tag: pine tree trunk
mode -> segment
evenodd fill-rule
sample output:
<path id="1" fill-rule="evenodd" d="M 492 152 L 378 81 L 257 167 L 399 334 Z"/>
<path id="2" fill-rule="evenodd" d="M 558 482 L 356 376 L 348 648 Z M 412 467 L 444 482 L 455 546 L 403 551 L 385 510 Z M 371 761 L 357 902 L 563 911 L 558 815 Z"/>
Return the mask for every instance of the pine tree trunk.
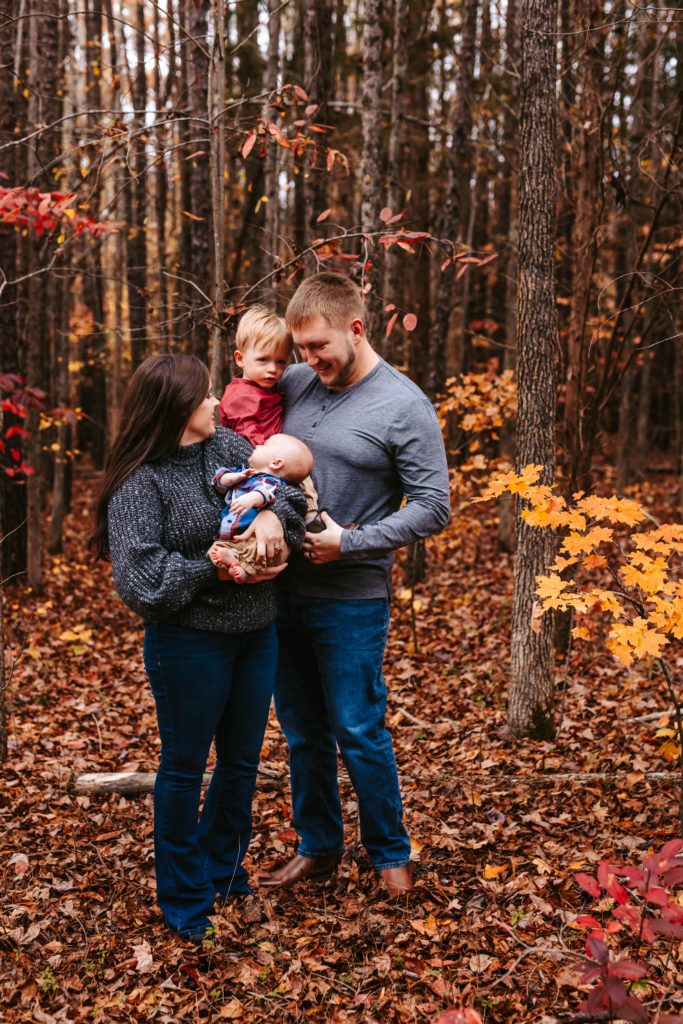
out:
<path id="1" fill-rule="evenodd" d="M 555 435 L 556 387 L 554 367 L 558 341 L 554 258 L 556 233 L 556 66 L 557 0 L 522 0 L 522 83 L 520 129 L 520 232 L 518 282 L 518 469 L 532 463 L 543 466 L 542 482 L 552 484 L 555 470 Z M 508 728 L 512 735 L 547 739 L 554 734 L 553 705 L 552 618 L 544 615 L 534 628 L 532 617 L 536 576 L 546 573 L 553 559 L 555 544 L 551 531 L 529 528 L 520 517 L 518 521 L 513 594 L 511 668 L 508 704 Z"/>
<path id="2" fill-rule="evenodd" d="M 447 156 L 448 177 L 443 215 L 440 230 L 441 237 L 456 245 L 467 231 L 468 224 L 463 222 L 465 197 L 468 193 L 471 169 L 472 93 L 472 82 L 474 69 L 478 0 L 463 0 L 462 33 L 456 78 L 456 94 L 453 110 L 451 138 Z M 446 359 L 456 266 L 451 262 L 442 272 L 439 268 L 436 284 L 435 306 L 429 346 L 429 393 L 434 397 L 443 387 L 446 376 Z"/>
<path id="3" fill-rule="evenodd" d="M 379 213 L 382 207 L 382 115 L 381 111 L 382 83 L 382 0 L 365 0 L 362 45 L 363 68 L 362 87 L 362 131 L 363 147 L 361 163 L 361 230 L 368 234 L 380 228 Z M 366 238 L 364 246 L 365 263 L 362 277 L 366 308 L 366 335 L 378 345 L 382 330 L 382 247 Z"/>

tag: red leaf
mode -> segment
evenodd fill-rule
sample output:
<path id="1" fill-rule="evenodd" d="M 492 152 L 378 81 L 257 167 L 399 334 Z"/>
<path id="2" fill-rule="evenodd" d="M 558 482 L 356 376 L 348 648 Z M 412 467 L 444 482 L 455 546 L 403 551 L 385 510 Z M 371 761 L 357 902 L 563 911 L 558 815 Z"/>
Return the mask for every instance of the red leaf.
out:
<path id="1" fill-rule="evenodd" d="M 609 951 L 604 942 L 596 938 L 588 938 L 586 945 L 586 949 L 589 955 L 601 964 L 605 964 L 609 959 Z"/>
<path id="2" fill-rule="evenodd" d="M 592 876 L 582 872 L 574 873 L 574 877 L 577 883 L 587 892 L 593 897 L 598 898 L 601 896 L 601 890 L 596 879 Z"/>
<path id="3" fill-rule="evenodd" d="M 387 305 L 384 308 L 386 312 L 390 312 L 396 309 L 395 304 L 391 303 Z"/>
<path id="4" fill-rule="evenodd" d="M 403 318 L 402 323 L 403 327 L 406 331 L 411 332 L 416 328 L 418 321 L 416 315 L 412 313 L 407 313 Z"/>
<path id="5" fill-rule="evenodd" d="M 384 223 L 388 223 L 392 219 L 393 215 L 393 211 L 388 207 L 381 208 L 379 215 L 379 219 Z"/>
<path id="6" fill-rule="evenodd" d="M 254 147 L 256 140 L 256 132 L 251 132 L 248 136 L 243 145 L 241 151 L 243 158 L 246 158 Z"/>
<path id="7" fill-rule="evenodd" d="M 611 896 L 620 904 L 627 904 L 629 897 L 627 892 L 614 875 L 607 860 L 602 860 L 598 866 L 597 873 L 597 879 L 600 884 L 606 891 Z"/>
<path id="8" fill-rule="evenodd" d="M 646 967 L 628 959 L 623 959 L 616 962 L 610 963 L 608 967 L 608 974 L 612 976 L 625 979 L 630 981 L 635 980 L 639 980 L 647 976 L 648 972 Z"/>
<path id="9" fill-rule="evenodd" d="M 674 838 L 666 843 L 663 847 L 659 855 L 661 860 L 668 860 L 677 855 L 683 850 L 683 838 Z"/>
<path id="10" fill-rule="evenodd" d="M 389 337 L 394 327 L 398 317 L 398 313 L 394 313 L 391 317 L 387 324 L 385 332 L 385 336 Z"/>
<path id="11" fill-rule="evenodd" d="M 332 212 L 331 208 L 327 208 L 327 209 L 320 213 L 316 219 L 316 223 L 320 223 L 326 220 Z"/>

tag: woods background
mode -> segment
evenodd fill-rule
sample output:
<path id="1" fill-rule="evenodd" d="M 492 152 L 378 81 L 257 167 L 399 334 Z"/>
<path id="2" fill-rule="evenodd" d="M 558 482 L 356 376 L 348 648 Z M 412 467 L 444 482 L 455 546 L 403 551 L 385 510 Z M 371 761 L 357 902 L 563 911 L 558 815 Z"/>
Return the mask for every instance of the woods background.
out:
<path id="1" fill-rule="evenodd" d="M 215 1 L 0 0 L 0 580 L 0 758 L 7 766 L 0 851 L 5 905 L 0 911 L 0 950 L 11 957 L 0 990 L 8 1021 L 246 1020 L 474 1024 L 486 1021 L 632 1021 L 680 1024 L 683 915 L 680 904 L 683 753 L 680 686 L 683 592 L 680 576 L 683 436 L 682 264 L 683 6 L 617 0 L 266 0 Z M 231 377 L 233 332 L 241 309 L 258 300 L 282 312 L 300 279 L 321 267 L 351 273 L 365 294 L 370 341 L 435 400 L 448 444 L 455 512 L 446 532 L 422 546 L 399 556 L 386 669 L 391 693 L 390 716 L 414 847 L 419 905 L 380 907 L 355 837 L 334 886 L 271 896 L 264 922 L 247 921 L 232 903 L 221 911 L 214 959 L 196 962 L 164 933 L 154 907 L 150 799 L 74 790 L 79 772 L 151 772 L 157 741 L 153 707 L 139 658 L 140 624 L 113 595 L 108 567 L 92 562 L 85 548 L 97 483 L 131 371 L 146 355 L 165 350 L 194 353 L 209 364 L 216 390 Z M 284 741 L 273 720 L 266 735 L 251 851 L 259 867 L 292 845 Z M 542 599 L 560 612 L 586 609 L 585 572 L 603 588 L 575 630 L 567 614 L 541 616 L 536 577 L 549 573 L 556 549 L 580 555 L 546 578 Z M 491 474 L 516 465 L 505 501 L 472 504 Z M 532 496 L 529 463 L 558 497 Z M 346 819 L 354 829 L 354 792 L 341 776 Z M 590 514 L 561 503 L 590 490 Z M 568 532 L 560 545 L 547 525 L 551 513 Z M 637 859 L 621 879 L 613 861 Z"/>
<path id="2" fill-rule="evenodd" d="M 27 490 L 30 521 L 3 544 L 5 575 L 24 570 L 28 534 L 31 584 L 41 586 L 39 522 L 46 492 L 52 490 L 51 549 L 57 551 L 73 452 L 86 453 L 99 468 L 119 417 L 122 390 L 130 371 L 145 355 L 162 350 L 190 351 L 210 362 L 217 387 L 231 375 L 230 343 L 237 314 L 249 302 L 262 301 L 282 311 L 298 280 L 321 265 L 351 272 L 366 291 L 370 338 L 381 353 L 436 397 L 448 378 L 469 371 L 515 367 L 522 13 L 518 0 L 420 3 L 257 2 L 75 3 L 16 0 L 0 10 L 0 184 L 41 193 L 2 193 L 0 242 L 2 369 L 46 392 L 42 421 L 34 408 L 22 451 L 20 434 L 2 453 L 8 467 L 23 461 L 40 469 L 23 488 L 2 473 L 3 525 L 7 534 L 24 521 Z M 680 168 L 683 14 L 676 8 L 602 0 L 562 0 L 557 37 L 557 281 L 560 472 L 568 492 L 588 484 L 596 459 L 609 463 L 617 491 L 663 464 L 678 471 L 683 433 L 680 282 L 682 217 Z M 50 422 L 44 415 L 57 407 L 74 413 Z M 418 318 L 412 333 L 401 325 L 406 312 Z"/>

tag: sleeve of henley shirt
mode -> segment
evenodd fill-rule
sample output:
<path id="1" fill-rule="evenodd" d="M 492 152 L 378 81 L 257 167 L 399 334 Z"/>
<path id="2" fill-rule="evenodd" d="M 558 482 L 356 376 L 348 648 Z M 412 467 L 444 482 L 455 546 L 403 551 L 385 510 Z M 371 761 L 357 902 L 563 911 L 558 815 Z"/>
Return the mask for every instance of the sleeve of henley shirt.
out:
<path id="1" fill-rule="evenodd" d="M 162 525 L 162 507 L 160 495 L 154 482 L 148 477 L 136 475 L 125 482 L 111 498 L 108 509 L 109 537 L 113 577 L 116 589 L 126 605 L 143 617 L 171 614 L 190 603 L 198 592 L 217 581 L 216 569 L 208 559 L 188 559 L 178 552 L 169 551 L 161 545 Z"/>
<path id="2" fill-rule="evenodd" d="M 340 557 L 359 560 L 380 556 L 438 532 L 448 523 L 450 512 L 450 493 L 447 460 L 441 431 L 435 411 L 428 399 L 418 400 L 398 416 L 390 428 L 389 439 L 406 502 L 401 508 L 374 524 L 364 524 L 360 529 L 342 532 Z"/>

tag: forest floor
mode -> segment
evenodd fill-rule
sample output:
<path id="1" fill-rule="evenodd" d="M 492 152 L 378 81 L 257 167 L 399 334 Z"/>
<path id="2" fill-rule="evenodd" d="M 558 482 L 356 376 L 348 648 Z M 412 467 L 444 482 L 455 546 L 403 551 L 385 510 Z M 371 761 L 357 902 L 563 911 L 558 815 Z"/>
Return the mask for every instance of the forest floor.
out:
<path id="1" fill-rule="evenodd" d="M 656 732 L 668 723 L 666 694 L 659 675 L 642 665 L 626 670 L 599 644 L 576 647 L 559 670 L 558 735 L 554 742 L 507 743 L 503 737 L 511 598 L 511 558 L 496 551 L 495 509 L 479 505 L 468 524 L 458 523 L 442 538 L 430 541 L 427 580 L 415 590 L 415 638 L 401 563 L 396 568 L 397 594 L 385 670 L 390 694 L 388 716 L 402 779 L 406 819 L 414 843 L 416 891 L 395 903 L 385 900 L 359 843 L 353 791 L 342 771 L 348 850 L 335 879 L 263 896 L 264 921 L 250 924 L 237 904 L 226 905 L 216 916 L 217 935 L 211 947 L 198 952 L 165 931 L 154 898 L 151 796 L 91 798 L 73 794 L 74 777 L 89 771 L 154 770 L 159 750 L 153 705 L 141 663 L 141 626 L 115 595 L 108 565 L 93 565 L 83 543 L 92 523 L 92 481 L 78 480 L 78 497 L 67 523 L 64 555 L 47 558 L 45 593 L 39 597 L 11 588 L 5 596 L 12 655 L 18 655 L 11 680 L 10 747 L 0 814 L 0 867 L 2 878 L 0 1020 L 8 1024 L 141 1021 L 344 1022 L 435 1022 L 448 1007 L 475 1006 L 486 1022 L 549 1022 L 576 1017 L 586 932 L 574 925 L 576 914 L 605 911 L 611 900 L 597 904 L 575 883 L 574 871 L 594 872 L 600 858 L 634 862 L 678 833 L 676 780 Z M 271 866 L 293 852 L 285 743 L 272 715 L 265 742 L 248 867 Z M 641 998 L 670 1012 L 683 1012 L 683 945 L 673 942 Z M 654 499 L 662 520 L 667 518 L 665 481 Z M 633 721 L 659 711 L 661 719 Z"/>

